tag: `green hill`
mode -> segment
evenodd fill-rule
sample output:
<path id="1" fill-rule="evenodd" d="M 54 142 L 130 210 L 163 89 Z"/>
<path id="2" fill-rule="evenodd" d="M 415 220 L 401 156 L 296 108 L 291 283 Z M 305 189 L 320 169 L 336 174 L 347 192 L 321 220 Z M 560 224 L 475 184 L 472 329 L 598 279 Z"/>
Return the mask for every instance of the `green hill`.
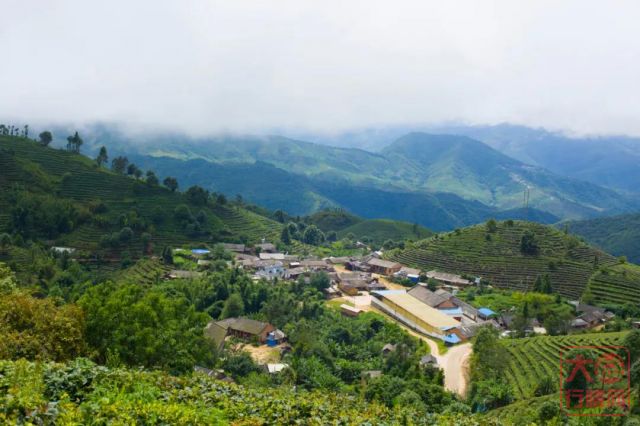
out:
<path id="1" fill-rule="evenodd" d="M 433 232 L 422 226 L 408 223 L 383 219 L 368 219 L 343 229 L 338 233 L 338 237 L 342 238 L 351 233 L 359 239 L 367 237 L 369 241 L 376 243 L 382 243 L 387 240 L 399 241 L 404 240 L 419 240 L 433 235 Z"/>
<path id="2" fill-rule="evenodd" d="M 342 210 L 323 210 L 306 217 L 304 220 L 317 225 L 323 232 L 336 231 L 339 238 L 343 238 L 352 233 L 357 239 L 363 239 L 365 236 L 368 241 L 378 244 L 381 244 L 388 240 L 398 241 L 409 240 L 419 240 L 430 236 L 434 233 L 422 226 L 405 222 L 386 219 L 363 219 Z"/>
<path id="3" fill-rule="evenodd" d="M 640 213 L 607 217 L 581 221 L 574 221 L 566 223 L 572 233 L 579 235 L 589 242 L 617 256 L 626 256 L 631 262 L 640 263 Z"/>
<path id="4" fill-rule="evenodd" d="M 549 274 L 554 290 L 569 298 L 580 298 L 588 285 L 597 303 L 640 303 L 640 281 L 637 277 L 640 267 L 633 265 L 619 265 L 616 258 L 552 227 L 534 223 L 499 221 L 496 231 L 490 234 L 485 224 L 475 226 L 440 235 L 406 246 L 404 250 L 395 250 L 387 255 L 397 261 L 426 270 L 435 269 L 442 271 L 483 277 L 498 287 L 524 291 L 531 290 L 537 277 Z M 538 249 L 536 254 L 524 254 L 521 250 L 521 241 L 526 232 L 534 233 Z"/>
<path id="5" fill-rule="evenodd" d="M 158 250 L 167 245 L 195 244 L 223 240 L 243 240 L 255 242 L 263 238 L 275 239 L 280 235 L 281 224 L 236 206 L 221 202 L 203 202 L 192 199 L 183 193 L 173 192 L 161 186 L 153 185 L 98 167 L 95 162 L 83 156 L 61 150 L 44 147 L 34 142 L 18 138 L 0 137 L 0 232 L 13 232 L 17 230 L 27 237 L 50 240 L 52 244 L 69 246 L 81 249 L 94 250 L 104 243 L 105 236 L 117 236 L 121 229 L 127 227 L 133 231 L 133 235 L 111 244 L 121 250 L 140 252 L 143 247 L 143 234 L 150 234 L 150 244 Z M 181 217 L 176 213 L 176 207 L 187 206 Z"/>

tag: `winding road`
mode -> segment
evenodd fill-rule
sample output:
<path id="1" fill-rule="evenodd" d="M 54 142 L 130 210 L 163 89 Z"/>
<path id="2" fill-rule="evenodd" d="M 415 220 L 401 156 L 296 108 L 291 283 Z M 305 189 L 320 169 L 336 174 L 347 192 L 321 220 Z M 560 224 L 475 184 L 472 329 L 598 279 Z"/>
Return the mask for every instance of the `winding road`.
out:
<path id="1" fill-rule="evenodd" d="M 425 337 L 420 337 L 427 343 L 431 349 L 431 353 L 436 357 L 439 366 L 444 370 L 445 382 L 444 384 L 446 389 L 459 395 L 464 396 L 466 392 L 467 382 L 467 375 L 469 364 L 469 359 L 472 352 L 472 347 L 471 343 L 466 343 L 451 348 L 443 355 L 439 355 L 438 345 L 432 340 Z"/>

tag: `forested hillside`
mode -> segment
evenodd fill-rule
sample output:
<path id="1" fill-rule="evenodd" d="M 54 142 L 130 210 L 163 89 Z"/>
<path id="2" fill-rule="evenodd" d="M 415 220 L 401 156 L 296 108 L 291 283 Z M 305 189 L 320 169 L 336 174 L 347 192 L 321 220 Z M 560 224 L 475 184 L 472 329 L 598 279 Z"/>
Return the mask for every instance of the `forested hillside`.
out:
<path id="1" fill-rule="evenodd" d="M 574 221 L 566 223 L 572 233 L 579 235 L 589 242 L 616 256 L 626 256 L 630 262 L 640 263 L 640 213 L 632 214 L 600 218 L 582 221 Z"/>

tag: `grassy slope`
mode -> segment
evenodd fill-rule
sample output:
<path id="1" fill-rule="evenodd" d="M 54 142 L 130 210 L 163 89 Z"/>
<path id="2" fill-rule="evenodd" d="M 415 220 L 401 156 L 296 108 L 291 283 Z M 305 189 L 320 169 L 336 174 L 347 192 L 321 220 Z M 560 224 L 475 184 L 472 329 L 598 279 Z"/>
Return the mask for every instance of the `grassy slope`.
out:
<path id="1" fill-rule="evenodd" d="M 628 257 L 629 261 L 636 263 L 640 263 L 640 213 L 625 215 L 600 218 L 582 221 L 576 221 L 567 223 L 571 232 L 581 236 L 588 241 L 617 256 L 623 255 Z"/>
<path id="2" fill-rule="evenodd" d="M 156 226 L 152 232 L 154 245 L 161 246 L 168 244 L 178 245 L 206 240 L 205 237 L 188 238 L 173 218 L 174 208 L 180 204 L 189 204 L 182 194 L 171 192 L 163 188 L 138 184 L 134 179 L 119 175 L 105 169 L 98 169 L 91 159 L 60 150 L 45 148 L 34 142 L 16 138 L 0 137 L 0 169 L 4 170 L 0 177 L 0 231 L 8 230 L 10 210 L 7 199 L 8 193 L 15 184 L 35 193 L 48 193 L 72 200 L 78 206 L 85 207 L 91 202 L 99 200 L 107 204 L 108 212 L 104 215 L 113 225 L 120 214 L 136 209 L 140 216 L 151 222 L 153 211 L 165 212 L 166 220 Z M 205 209 L 210 217 L 210 229 L 223 238 L 234 239 L 242 235 L 256 242 L 263 237 L 275 239 L 279 235 L 281 224 L 240 208 L 226 205 L 216 205 Z M 56 243 L 87 249 L 96 249 L 101 235 L 116 231 L 120 228 L 112 225 L 106 229 L 89 222 L 76 229 L 71 233 L 58 238 Z M 203 208 L 191 205 L 194 214 Z M 134 240 L 134 248 L 139 248 Z"/>
<path id="3" fill-rule="evenodd" d="M 549 226 L 525 222 L 516 222 L 511 228 L 504 222 L 499 222 L 497 233 L 491 234 L 491 241 L 486 240 L 486 225 L 478 225 L 418 242 L 388 254 L 392 259 L 427 270 L 432 269 L 455 273 L 464 273 L 486 278 L 499 287 L 526 291 L 531 289 L 536 278 L 544 274 L 550 275 L 554 290 L 565 296 L 572 298 L 579 298 L 589 282 L 597 301 L 603 303 L 623 303 L 629 301 L 640 302 L 640 281 L 636 279 L 637 266 L 626 266 L 630 271 L 625 276 L 611 272 L 606 275 L 600 272 L 602 268 L 613 271 L 621 268 L 614 257 L 578 241 Z M 540 246 L 539 255 L 523 255 L 520 251 L 520 240 L 525 230 L 534 231 Z"/>

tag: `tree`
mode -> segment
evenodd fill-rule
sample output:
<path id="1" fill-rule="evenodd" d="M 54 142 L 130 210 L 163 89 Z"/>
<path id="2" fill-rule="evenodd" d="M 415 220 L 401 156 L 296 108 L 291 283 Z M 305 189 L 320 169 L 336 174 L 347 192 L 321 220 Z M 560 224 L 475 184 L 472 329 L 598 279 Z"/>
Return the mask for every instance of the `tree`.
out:
<path id="1" fill-rule="evenodd" d="M 232 293 L 229 297 L 225 302 L 222 314 L 223 319 L 241 316 L 244 312 L 245 306 L 242 298 L 239 293 Z"/>
<path id="2" fill-rule="evenodd" d="M 535 292 L 542 292 L 542 288 L 543 284 L 542 277 L 539 275 L 538 275 L 535 280 L 533 288 L 534 293 Z"/>
<path id="3" fill-rule="evenodd" d="M 176 373 L 192 370 L 194 365 L 211 365 L 214 355 L 210 344 L 204 336 L 203 329 L 210 319 L 207 314 L 196 312 L 195 308 L 184 298 L 172 298 L 155 289 L 144 288 L 137 284 L 115 284 L 109 282 L 93 286 L 87 290 L 78 302 L 87 314 L 86 339 L 97 354 L 96 358 L 100 362 L 105 362 L 108 354 L 116 355 L 124 364 L 154 368 L 164 368 Z"/>
<path id="4" fill-rule="evenodd" d="M 39 143 L 46 147 L 47 146 L 52 142 L 53 138 L 52 133 L 49 131 L 44 131 L 39 134 Z"/>
<path id="5" fill-rule="evenodd" d="M 141 239 L 143 246 L 143 251 L 146 255 L 151 253 L 152 244 L 151 246 L 152 239 L 152 235 L 146 232 L 141 235 Z"/>
<path id="6" fill-rule="evenodd" d="M 6 251 L 7 247 L 9 247 L 10 246 L 12 242 L 11 237 L 10 235 L 6 233 L 2 233 L 1 235 L 0 233 L 0 248 L 3 253 Z"/>
<path id="7" fill-rule="evenodd" d="M 139 170 L 137 166 L 133 163 L 131 163 L 127 166 L 126 170 L 126 174 L 130 176 L 135 176 L 136 172 Z"/>
<path id="8" fill-rule="evenodd" d="M 476 336 L 476 340 L 474 344 L 474 350 L 471 356 L 471 372 L 472 380 L 479 381 L 479 380 L 498 379 L 501 377 L 504 370 L 508 365 L 508 353 L 499 338 L 498 331 L 488 326 L 480 328 Z"/>
<path id="9" fill-rule="evenodd" d="M 200 186 L 194 185 L 187 189 L 185 194 L 188 200 L 193 204 L 201 206 L 206 205 L 208 201 L 209 197 L 209 192 Z"/>
<path id="10" fill-rule="evenodd" d="M 96 162 L 98 166 L 99 167 L 100 167 L 108 161 L 108 156 L 107 152 L 106 147 L 102 146 L 99 151 L 99 153 L 96 158 Z"/>
<path id="11" fill-rule="evenodd" d="M 622 342 L 622 346 L 626 347 L 629 351 L 630 358 L 632 363 L 636 362 L 636 361 L 640 360 L 640 330 L 634 329 L 627 334 L 624 338 Z"/>
<path id="12" fill-rule="evenodd" d="M 178 188 L 178 182 L 176 178 L 172 177 L 166 177 L 163 181 L 163 183 L 167 188 L 173 192 L 175 192 Z"/>
<path id="13" fill-rule="evenodd" d="M 321 291 L 329 287 L 331 283 L 329 276 L 324 272 L 320 272 L 312 275 L 310 281 L 310 285 L 316 289 L 316 290 Z"/>
<path id="14" fill-rule="evenodd" d="M 283 228 L 281 234 L 281 238 L 280 238 L 283 243 L 287 245 L 291 244 L 291 237 L 289 232 L 289 228 L 286 226 L 284 227 Z"/>
<path id="15" fill-rule="evenodd" d="M 153 171 L 149 170 L 146 174 L 146 183 L 151 186 L 158 185 L 159 181 L 157 177 Z"/>
<path id="16" fill-rule="evenodd" d="M 173 254 L 172 256 L 173 251 L 171 247 L 165 246 L 162 252 L 162 259 L 165 264 L 169 265 L 173 264 Z"/>
<path id="17" fill-rule="evenodd" d="M 317 226 L 312 224 L 307 227 L 304 232 L 303 237 L 303 242 L 307 244 L 314 245 L 318 245 L 324 242 L 325 237 L 321 230 Z"/>
<path id="18" fill-rule="evenodd" d="M 79 153 L 80 152 L 80 148 L 83 143 L 83 139 L 79 136 L 78 132 L 76 131 L 73 136 L 68 136 L 67 139 L 67 150 L 75 153 Z"/>
<path id="19" fill-rule="evenodd" d="M 428 278 L 427 285 L 427 286 L 430 291 L 436 291 L 438 287 L 439 284 L 438 281 L 433 278 Z"/>
<path id="20" fill-rule="evenodd" d="M 326 234 L 326 238 L 328 242 L 333 242 L 337 241 L 338 237 L 337 232 L 333 230 L 331 230 Z"/>
<path id="21" fill-rule="evenodd" d="M 497 223 L 495 219 L 491 218 L 486 223 L 486 228 L 488 233 L 495 233 L 497 230 Z"/>
<path id="22" fill-rule="evenodd" d="M 281 210 L 279 209 L 274 212 L 274 217 L 278 222 L 283 223 L 285 222 L 286 216 L 285 218 L 285 213 Z"/>
<path id="23" fill-rule="evenodd" d="M 38 299 L 21 292 L 13 292 L 0 297 L 0 359 L 18 359 L 64 361 L 86 354 L 84 336 L 85 321 L 83 312 L 78 306 L 71 304 L 57 306 L 52 298 Z"/>
<path id="24" fill-rule="evenodd" d="M 120 230 L 118 237 L 120 241 L 121 242 L 126 244 L 130 242 L 133 238 L 134 234 L 131 228 L 129 227 L 125 227 Z"/>
<path id="25" fill-rule="evenodd" d="M 542 283 L 541 292 L 547 294 L 551 294 L 553 291 L 550 275 L 549 274 L 545 274 L 543 278 Z"/>
<path id="26" fill-rule="evenodd" d="M 115 172 L 120 174 L 124 174 L 125 171 L 129 162 L 128 158 L 123 156 L 118 156 L 112 160 L 111 167 L 111 169 Z"/>
<path id="27" fill-rule="evenodd" d="M 14 273 L 10 268 L 6 266 L 0 261 L 0 295 L 10 293 L 14 291 L 17 286 Z"/>
<path id="28" fill-rule="evenodd" d="M 538 253 L 539 248 L 537 239 L 535 234 L 531 230 L 526 230 L 521 238 L 520 247 L 521 253 L 529 255 L 534 255 Z"/>

